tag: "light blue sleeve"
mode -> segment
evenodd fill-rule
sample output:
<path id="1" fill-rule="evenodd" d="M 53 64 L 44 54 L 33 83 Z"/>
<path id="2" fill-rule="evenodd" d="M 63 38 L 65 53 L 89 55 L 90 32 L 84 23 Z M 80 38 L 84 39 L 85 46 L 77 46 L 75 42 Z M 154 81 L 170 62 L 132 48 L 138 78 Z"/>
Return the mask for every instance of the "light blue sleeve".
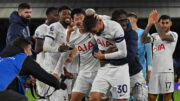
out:
<path id="1" fill-rule="evenodd" d="M 146 43 L 145 46 L 145 53 L 147 57 L 146 59 L 147 61 L 148 66 L 152 66 L 152 43 Z"/>

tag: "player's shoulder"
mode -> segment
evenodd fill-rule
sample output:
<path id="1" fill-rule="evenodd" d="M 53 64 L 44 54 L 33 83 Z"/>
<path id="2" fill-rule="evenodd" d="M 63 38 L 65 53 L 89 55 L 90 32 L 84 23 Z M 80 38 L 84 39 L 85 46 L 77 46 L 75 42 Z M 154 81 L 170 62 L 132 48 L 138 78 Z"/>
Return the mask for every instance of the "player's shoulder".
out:
<path id="1" fill-rule="evenodd" d="M 36 29 L 37 30 L 41 30 L 49 28 L 48 27 L 48 25 L 44 24 L 39 25 Z"/>
<path id="2" fill-rule="evenodd" d="M 178 38 L 178 34 L 177 33 L 173 31 L 169 31 L 168 33 L 173 36 L 174 40 L 177 40 Z"/>
<path id="3" fill-rule="evenodd" d="M 120 25 L 120 24 L 112 20 L 110 20 L 106 19 L 108 20 L 103 20 L 103 21 L 107 26 L 116 27 L 116 25 Z"/>
<path id="4" fill-rule="evenodd" d="M 55 28 L 60 26 L 61 25 L 60 22 L 55 22 L 53 23 L 49 26 L 50 28 L 53 27 Z"/>
<path id="5" fill-rule="evenodd" d="M 58 29 L 60 23 L 58 22 L 54 22 L 56 23 L 51 23 L 53 24 L 49 25 L 49 31 L 52 32 L 57 29 Z"/>
<path id="6" fill-rule="evenodd" d="M 174 35 L 178 36 L 177 32 L 171 31 L 167 32 L 170 34 L 174 34 Z"/>

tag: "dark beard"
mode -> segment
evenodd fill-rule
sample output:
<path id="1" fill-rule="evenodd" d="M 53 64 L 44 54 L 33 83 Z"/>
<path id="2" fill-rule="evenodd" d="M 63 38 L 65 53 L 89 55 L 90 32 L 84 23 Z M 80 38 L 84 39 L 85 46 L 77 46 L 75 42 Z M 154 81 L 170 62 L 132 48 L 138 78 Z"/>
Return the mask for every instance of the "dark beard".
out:
<path id="1" fill-rule="evenodd" d="M 30 21 L 30 19 L 27 19 L 23 17 L 21 17 L 22 21 L 26 24 L 28 24 Z"/>
<path id="2" fill-rule="evenodd" d="M 103 30 L 101 30 L 97 33 L 95 34 L 98 36 L 100 36 Z"/>

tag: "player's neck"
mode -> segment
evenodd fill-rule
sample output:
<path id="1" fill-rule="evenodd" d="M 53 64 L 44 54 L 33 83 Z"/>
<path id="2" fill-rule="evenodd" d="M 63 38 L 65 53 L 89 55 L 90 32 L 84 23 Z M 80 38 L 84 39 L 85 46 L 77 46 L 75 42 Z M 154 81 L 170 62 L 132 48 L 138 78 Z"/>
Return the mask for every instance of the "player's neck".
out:
<path id="1" fill-rule="evenodd" d="M 45 24 L 49 26 L 51 24 L 48 20 Z"/>
<path id="2" fill-rule="evenodd" d="M 79 29 L 79 31 L 81 34 L 85 33 L 85 30 L 83 29 Z"/>
<path id="3" fill-rule="evenodd" d="M 136 23 L 132 23 L 132 28 L 135 30 L 139 29 Z"/>
<path id="4" fill-rule="evenodd" d="M 64 22 L 62 21 L 59 22 L 64 26 L 62 27 L 67 28 L 68 25 Z"/>

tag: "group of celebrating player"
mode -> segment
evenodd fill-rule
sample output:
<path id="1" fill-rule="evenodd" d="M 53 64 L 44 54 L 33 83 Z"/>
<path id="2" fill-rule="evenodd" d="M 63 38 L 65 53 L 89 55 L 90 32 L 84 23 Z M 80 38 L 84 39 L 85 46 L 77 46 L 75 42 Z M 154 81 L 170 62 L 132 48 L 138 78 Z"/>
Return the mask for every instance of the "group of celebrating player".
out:
<path id="1" fill-rule="evenodd" d="M 152 68 L 148 68 L 151 72 L 149 84 L 149 90 L 142 72 L 143 67 L 139 60 L 138 49 L 138 34 L 132 27 L 133 19 L 137 19 L 136 15 L 132 13 L 128 14 L 123 10 L 115 10 L 112 15 L 112 17 L 104 15 L 99 15 L 92 9 L 85 10 L 81 8 L 75 8 L 72 10 L 67 6 L 63 6 L 58 9 L 54 7 L 48 8 L 46 12 L 47 17 L 46 22 L 38 27 L 35 32 L 36 40 L 36 45 L 35 49 L 38 53 L 37 58 L 37 62 L 48 72 L 58 76 L 64 74 L 68 78 L 65 82 L 67 86 L 67 90 L 58 90 L 48 99 L 39 99 L 42 101 L 81 101 L 85 97 L 90 97 L 89 101 L 108 101 L 115 99 L 118 101 L 127 101 L 130 95 L 135 97 L 135 101 L 155 101 L 158 94 L 164 94 L 164 101 L 171 101 L 172 93 L 174 90 L 174 75 L 172 55 L 176 45 L 178 36 L 176 32 L 170 31 L 170 28 L 172 24 L 170 16 L 164 15 L 160 16 L 157 10 L 153 10 L 149 15 L 147 26 L 139 40 L 144 43 L 153 43 L 153 57 Z M 44 95 L 48 88 L 48 86 L 38 81 L 38 90 L 39 94 Z M 154 24 L 158 33 L 148 34 L 150 29 Z"/>

